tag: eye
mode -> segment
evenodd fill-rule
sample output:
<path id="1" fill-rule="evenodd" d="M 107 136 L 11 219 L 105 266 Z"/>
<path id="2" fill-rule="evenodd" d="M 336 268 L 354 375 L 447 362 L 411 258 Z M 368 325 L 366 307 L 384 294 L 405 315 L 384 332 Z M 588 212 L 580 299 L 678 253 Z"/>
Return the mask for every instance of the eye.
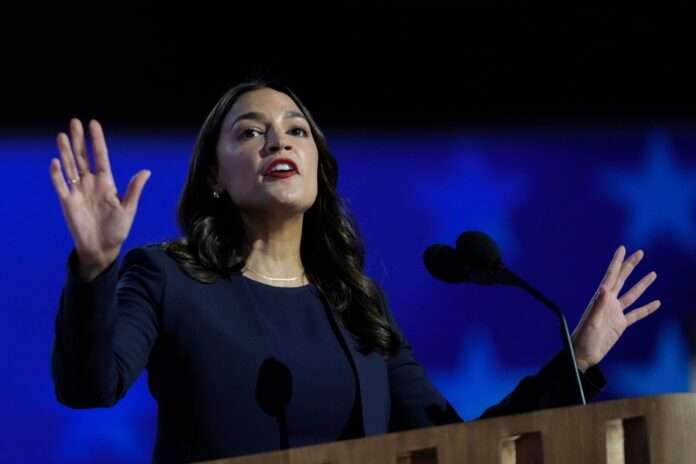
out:
<path id="1" fill-rule="evenodd" d="M 240 132 L 240 137 L 243 138 L 251 138 L 259 136 L 262 132 L 256 129 L 248 128 L 250 129 L 245 129 Z"/>
<path id="2" fill-rule="evenodd" d="M 290 130 L 290 133 L 295 136 L 299 136 L 304 137 L 308 135 L 308 131 L 305 129 L 301 127 L 295 127 Z"/>

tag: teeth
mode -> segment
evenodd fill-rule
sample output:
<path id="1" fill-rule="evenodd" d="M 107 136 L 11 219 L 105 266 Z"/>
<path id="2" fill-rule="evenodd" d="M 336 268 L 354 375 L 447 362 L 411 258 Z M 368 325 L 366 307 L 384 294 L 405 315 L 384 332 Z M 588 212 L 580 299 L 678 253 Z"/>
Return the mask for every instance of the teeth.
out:
<path id="1" fill-rule="evenodd" d="M 274 167 L 270 172 L 287 171 L 289 171 L 293 169 L 291 165 L 287 163 L 280 163 L 275 166 Z"/>

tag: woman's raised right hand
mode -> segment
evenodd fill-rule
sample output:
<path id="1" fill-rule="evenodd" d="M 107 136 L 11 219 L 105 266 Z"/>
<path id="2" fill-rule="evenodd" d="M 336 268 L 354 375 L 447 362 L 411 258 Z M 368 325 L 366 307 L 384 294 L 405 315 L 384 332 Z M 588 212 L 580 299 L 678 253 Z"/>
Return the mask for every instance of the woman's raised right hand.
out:
<path id="1" fill-rule="evenodd" d="M 94 170 L 90 164 L 83 126 L 80 120 L 73 118 L 70 122 L 70 139 L 66 133 L 59 133 L 56 138 L 67 182 L 61 171 L 61 161 L 56 158 L 51 159 L 50 172 L 53 183 L 58 195 L 66 222 L 75 242 L 80 278 L 90 280 L 98 275 L 118 258 L 121 247 L 128 235 L 133 222 L 140 196 L 146 182 L 152 173 L 148 170 L 142 170 L 132 177 L 123 198 L 119 197 L 111 170 L 105 138 L 100 124 L 95 120 L 90 121 L 89 128 L 94 158 Z"/>

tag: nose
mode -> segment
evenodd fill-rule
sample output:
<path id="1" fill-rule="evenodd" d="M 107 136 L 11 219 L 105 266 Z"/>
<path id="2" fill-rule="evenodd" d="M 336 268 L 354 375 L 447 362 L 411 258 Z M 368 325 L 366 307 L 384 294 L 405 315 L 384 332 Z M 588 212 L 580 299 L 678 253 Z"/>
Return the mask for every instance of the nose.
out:
<path id="1" fill-rule="evenodd" d="M 269 131 L 268 136 L 266 143 L 266 151 L 269 153 L 274 153 L 285 150 L 290 150 L 292 147 L 288 139 L 285 134 L 279 131 Z"/>

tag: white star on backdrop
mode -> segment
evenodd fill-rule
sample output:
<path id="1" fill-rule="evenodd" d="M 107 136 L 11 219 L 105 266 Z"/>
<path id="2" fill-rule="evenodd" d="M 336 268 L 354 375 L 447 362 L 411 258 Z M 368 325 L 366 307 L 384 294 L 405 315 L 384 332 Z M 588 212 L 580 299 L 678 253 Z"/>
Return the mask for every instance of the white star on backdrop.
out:
<path id="1" fill-rule="evenodd" d="M 652 358 L 642 363 L 625 363 L 615 368 L 609 377 L 614 387 L 626 396 L 636 396 L 675 392 L 689 392 L 689 373 L 690 359 L 688 346 L 683 332 L 676 323 L 671 323 L 660 328 Z"/>
<path id="2" fill-rule="evenodd" d="M 422 204 L 432 216 L 431 221 L 433 239 L 453 245 L 460 234 L 467 230 L 479 230 L 491 236 L 508 256 L 517 248 L 517 242 L 508 218 L 510 210 L 515 207 L 526 197 L 527 183 L 522 173 L 510 174 L 486 165 L 481 154 L 476 151 L 470 151 L 455 158 L 451 167 L 441 178 L 424 180 L 415 190 L 414 202 Z"/>
<path id="3" fill-rule="evenodd" d="M 450 370 L 429 370 L 429 376 L 433 383 L 448 400 L 463 419 L 467 420 L 476 418 L 482 414 L 486 408 L 496 404 L 512 391 L 525 375 L 534 374 L 538 368 L 519 366 L 503 366 L 500 361 L 496 359 L 494 342 L 490 334 L 485 330 L 481 329 L 463 337 L 460 353 L 456 367 Z"/>
<path id="4" fill-rule="evenodd" d="M 101 462 L 136 463 L 149 460 L 152 453 L 154 430 L 151 430 L 154 425 L 156 412 L 155 402 L 148 392 L 146 379 L 143 374 L 132 386 L 125 397 L 112 408 L 101 408 L 74 410 L 57 404 L 52 390 L 43 392 L 52 409 L 60 415 L 62 436 L 55 440 L 56 446 L 53 450 L 56 462 L 86 463 Z M 142 433 L 145 429 L 149 433 Z"/>
<path id="5" fill-rule="evenodd" d="M 603 177 L 603 188 L 607 195 L 620 205 L 624 206 L 627 216 L 625 239 L 628 245 L 639 248 L 661 236 L 672 238 L 680 243 L 686 249 L 696 252 L 696 169 L 680 164 L 672 149 L 668 136 L 663 132 L 655 132 L 650 135 L 647 146 L 646 158 L 643 165 L 631 171 L 627 169 L 607 171 Z"/>

